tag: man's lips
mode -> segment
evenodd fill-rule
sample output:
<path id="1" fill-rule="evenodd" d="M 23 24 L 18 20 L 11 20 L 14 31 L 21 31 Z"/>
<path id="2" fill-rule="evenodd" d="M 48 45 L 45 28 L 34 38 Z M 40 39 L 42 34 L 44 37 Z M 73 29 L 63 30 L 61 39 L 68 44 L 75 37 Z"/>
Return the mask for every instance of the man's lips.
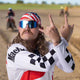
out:
<path id="1" fill-rule="evenodd" d="M 29 31 L 25 31 L 21 34 L 33 34 Z"/>

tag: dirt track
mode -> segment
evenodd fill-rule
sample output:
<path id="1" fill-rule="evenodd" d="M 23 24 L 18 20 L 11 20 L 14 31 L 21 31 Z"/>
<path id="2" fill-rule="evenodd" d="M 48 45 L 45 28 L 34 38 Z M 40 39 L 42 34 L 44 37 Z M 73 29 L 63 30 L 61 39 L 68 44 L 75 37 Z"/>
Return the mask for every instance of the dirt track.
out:
<path id="1" fill-rule="evenodd" d="M 56 67 L 54 74 L 54 80 L 80 80 L 80 47 L 75 47 L 78 45 L 80 45 L 75 43 L 74 45 L 74 42 L 75 40 L 77 43 L 76 39 L 79 40 L 80 38 L 80 16 L 79 12 L 80 14 L 80 9 L 78 8 L 74 8 L 76 9 L 70 9 L 69 12 L 70 12 L 69 21 L 70 24 L 74 24 L 75 25 L 74 32 L 72 36 L 72 38 L 69 44 L 69 50 L 71 51 L 71 55 L 72 54 L 75 61 L 76 67 L 74 72 L 73 73 L 69 73 L 69 74 L 62 71 Z M 7 15 L 7 11 L 3 10 L 1 10 L 0 13 L 0 80 L 8 80 L 7 78 L 6 65 L 5 67 L 6 61 L 6 57 L 7 47 L 7 43 L 11 41 L 11 40 L 17 33 L 16 31 L 12 32 L 11 30 L 6 30 L 6 18 L 5 18 Z M 59 10 L 27 10 L 23 11 L 21 10 L 17 10 L 19 11 L 15 11 L 16 17 L 15 15 L 15 19 L 17 27 L 18 27 L 18 23 L 20 18 L 25 12 L 32 11 L 36 12 L 40 15 L 42 22 L 42 24 L 45 28 L 45 26 L 49 25 L 48 14 L 51 13 L 55 23 L 59 30 L 60 26 L 64 25 L 64 17 L 60 17 L 58 16 L 59 14 Z M 80 44 L 80 41 L 78 41 L 79 42 Z M 74 37 L 74 41 L 73 40 Z"/>

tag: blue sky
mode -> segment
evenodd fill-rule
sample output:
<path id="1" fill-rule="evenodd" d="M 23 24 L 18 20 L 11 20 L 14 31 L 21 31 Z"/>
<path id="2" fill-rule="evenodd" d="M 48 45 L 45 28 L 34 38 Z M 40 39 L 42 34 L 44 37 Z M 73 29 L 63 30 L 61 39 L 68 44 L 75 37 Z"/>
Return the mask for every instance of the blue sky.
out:
<path id="1" fill-rule="evenodd" d="M 80 0 L 22 0 L 26 3 L 31 2 L 31 3 L 35 3 L 36 2 L 40 4 L 42 1 L 46 1 L 49 5 L 51 2 L 55 2 L 56 4 L 61 3 L 66 3 L 70 2 L 72 4 L 76 4 L 76 3 L 80 5 Z M 6 2 L 12 3 L 16 3 L 17 0 L 0 0 L 0 2 L 1 2 L 8 3 Z"/>

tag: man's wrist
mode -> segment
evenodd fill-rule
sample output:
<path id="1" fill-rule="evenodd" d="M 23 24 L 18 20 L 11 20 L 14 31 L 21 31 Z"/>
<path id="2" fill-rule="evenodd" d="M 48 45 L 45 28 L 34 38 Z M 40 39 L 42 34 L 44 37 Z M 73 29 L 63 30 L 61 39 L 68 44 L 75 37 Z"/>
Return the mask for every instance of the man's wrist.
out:
<path id="1" fill-rule="evenodd" d="M 54 46 L 56 46 L 61 43 L 61 38 L 57 41 L 53 42 Z"/>

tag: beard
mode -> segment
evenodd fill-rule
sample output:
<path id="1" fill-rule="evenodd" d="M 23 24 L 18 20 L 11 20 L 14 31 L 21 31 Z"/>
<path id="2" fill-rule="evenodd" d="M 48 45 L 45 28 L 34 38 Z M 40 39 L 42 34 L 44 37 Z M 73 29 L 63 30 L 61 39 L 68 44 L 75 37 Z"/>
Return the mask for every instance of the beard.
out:
<path id="1" fill-rule="evenodd" d="M 40 32 L 38 35 L 36 38 L 37 39 L 31 40 L 27 41 L 29 40 L 24 40 L 20 37 L 20 33 L 18 33 L 18 34 L 13 40 L 11 44 L 18 43 L 20 43 L 27 48 L 28 51 L 33 52 L 35 48 L 36 49 L 37 48 L 42 56 L 46 54 L 49 50 L 48 49 L 48 44 L 45 40 L 44 35 L 43 36 Z"/>

